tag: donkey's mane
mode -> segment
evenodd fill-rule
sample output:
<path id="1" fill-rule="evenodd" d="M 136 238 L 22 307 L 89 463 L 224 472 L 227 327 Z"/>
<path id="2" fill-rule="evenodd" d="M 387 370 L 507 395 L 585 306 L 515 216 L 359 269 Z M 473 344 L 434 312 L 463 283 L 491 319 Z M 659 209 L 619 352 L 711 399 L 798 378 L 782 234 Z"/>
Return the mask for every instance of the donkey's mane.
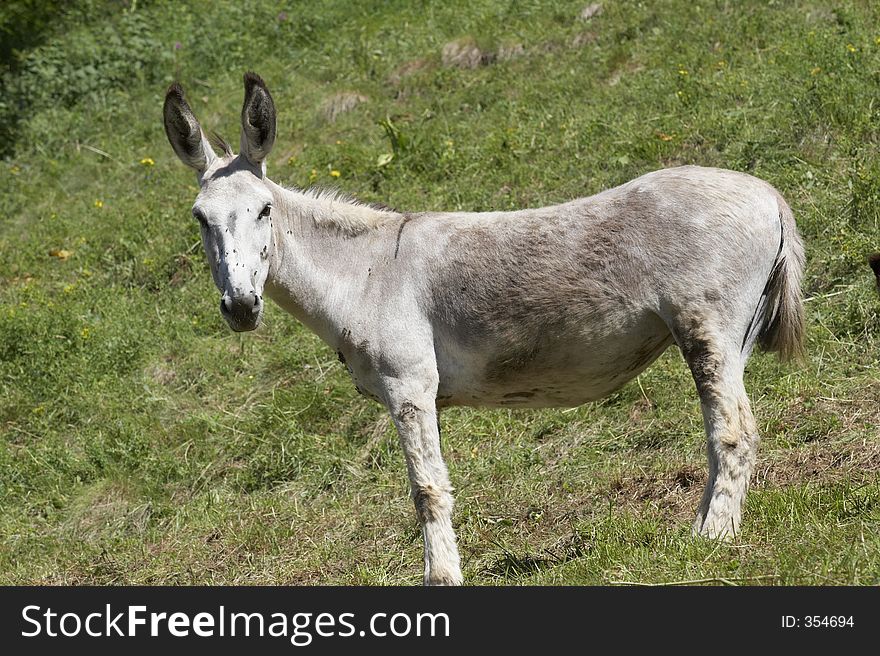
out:
<path id="1" fill-rule="evenodd" d="M 313 187 L 304 190 L 293 187 L 277 185 L 285 192 L 296 197 L 283 198 L 287 205 L 287 211 L 299 212 L 312 219 L 317 227 L 336 229 L 347 235 L 354 236 L 377 228 L 401 216 L 396 210 L 384 205 L 365 203 L 344 193 L 337 188 Z M 212 145 L 223 152 L 225 157 L 234 157 L 235 155 L 229 143 L 219 133 L 213 132 L 210 138 Z"/>
<path id="2" fill-rule="evenodd" d="M 287 199 L 291 209 L 302 211 L 319 227 L 335 229 L 348 235 L 355 236 L 375 229 L 399 218 L 401 214 L 388 207 L 365 203 L 350 196 L 335 188 L 313 187 L 303 190 L 286 187 L 281 187 L 289 193 L 300 197 Z"/>
<path id="3" fill-rule="evenodd" d="M 234 155 L 231 145 L 217 132 L 213 132 L 210 137 L 210 141 L 213 146 L 224 153 L 224 156 L 229 157 Z"/>

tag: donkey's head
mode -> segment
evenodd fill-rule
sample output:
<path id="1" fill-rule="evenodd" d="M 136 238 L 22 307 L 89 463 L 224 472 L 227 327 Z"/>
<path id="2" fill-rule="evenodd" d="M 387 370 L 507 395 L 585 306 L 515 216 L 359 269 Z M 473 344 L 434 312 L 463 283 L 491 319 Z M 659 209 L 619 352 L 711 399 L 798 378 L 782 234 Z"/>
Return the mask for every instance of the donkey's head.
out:
<path id="1" fill-rule="evenodd" d="M 272 98 L 262 79 L 252 72 L 244 75 L 245 96 L 241 117 L 241 153 L 236 157 L 227 146 L 222 157 L 217 156 L 185 99 L 181 86 L 175 83 L 168 89 L 164 104 L 164 126 L 172 148 L 183 162 L 197 171 L 200 189 L 192 209 L 193 216 L 200 222 L 202 241 L 215 283 L 221 294 L 220 312 L 234 331 L 254 330 L 259 324 L 263 310 L 263 289 L 269 270 L 269 256 L 273 246 L 270 214 L 273 196 L 265 181 L 265 160 L 273 145 L 276 131 L 276 113 Z"/>

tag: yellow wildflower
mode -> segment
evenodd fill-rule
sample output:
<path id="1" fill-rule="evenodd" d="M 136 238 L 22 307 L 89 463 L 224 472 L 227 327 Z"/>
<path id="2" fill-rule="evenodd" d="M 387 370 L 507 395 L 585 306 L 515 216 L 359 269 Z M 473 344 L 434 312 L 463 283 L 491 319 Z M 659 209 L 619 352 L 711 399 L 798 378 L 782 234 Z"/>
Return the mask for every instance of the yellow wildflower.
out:
<path id="1" fill-rule="evenodd" d="M 341 172 L 338 170 L 334 169 L 330 171 L 330 176 L 335 178 L 339 178 L 341 176 Z"/>
<path id="2" fill-rule="evenodd" d="M 815 76 L 816 75 L 820 72 L 821 72 L 821 67 L 817 66 L 811 69 L 810 74 Z"/>
<path id="3" fill-rule="evenodd" d="M 63 261 L 67 260 L 72 255 L 71 251 L 64 249 L 54 248 L 49 251 L 49 255 Z"/>
<path id="4" fill-rule="evenodd" d="M 145 157 L 140 160 L 140 164 L 147 167 L 151 167 L 155 165 L 155 163 L 153 159 L 149 157 Z"/>
<path id="5" fill-rule="evenodd" d="M 849 43 L 846 45 L 847 49 L 850 53 L 854 53 L 858 50 L 857 49 L 853 44 Z"/>
<path id="6" fill-rule="evenodd" d="M 96 199 L 94 202 L 94 207 L 97 208 L 102 208 L 103 206 L 103 201 L 99 199 Z"/>

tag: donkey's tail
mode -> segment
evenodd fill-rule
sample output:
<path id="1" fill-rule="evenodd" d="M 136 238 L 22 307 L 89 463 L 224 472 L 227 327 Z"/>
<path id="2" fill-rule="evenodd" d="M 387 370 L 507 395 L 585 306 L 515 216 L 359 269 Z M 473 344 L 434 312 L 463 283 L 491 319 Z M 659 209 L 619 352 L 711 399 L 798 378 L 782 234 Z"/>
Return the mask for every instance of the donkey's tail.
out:
<path id="1" fill-rule="evenodd" d="M 805 315 L 801 291 L 801 283 L 805 260 L 803 243 L 797 231 L 792 211 L 781 195 L 776 191 L 781 226 L 780 247 L 765 289 L 765 300 L 761 309 L 757 340 L 764 351 L 775 351 L 783 361 L 802 357 L 804 350 Z"/>

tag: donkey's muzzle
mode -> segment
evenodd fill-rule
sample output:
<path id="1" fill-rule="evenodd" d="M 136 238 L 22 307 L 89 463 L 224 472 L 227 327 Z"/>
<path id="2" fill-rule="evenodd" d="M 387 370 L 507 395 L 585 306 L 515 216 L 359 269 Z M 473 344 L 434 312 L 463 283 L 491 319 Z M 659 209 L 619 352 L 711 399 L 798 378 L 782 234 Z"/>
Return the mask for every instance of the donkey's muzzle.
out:
<path id="1" fill-rule="evenodd" d="M 222 295 L 220 303 L 220 312 L 232 330 L 239 332 L 254 330 L 258 326 L 262 313 L 262 300 L 255 290 L 250 293 L 231 297 L 227 294 Z"/>

